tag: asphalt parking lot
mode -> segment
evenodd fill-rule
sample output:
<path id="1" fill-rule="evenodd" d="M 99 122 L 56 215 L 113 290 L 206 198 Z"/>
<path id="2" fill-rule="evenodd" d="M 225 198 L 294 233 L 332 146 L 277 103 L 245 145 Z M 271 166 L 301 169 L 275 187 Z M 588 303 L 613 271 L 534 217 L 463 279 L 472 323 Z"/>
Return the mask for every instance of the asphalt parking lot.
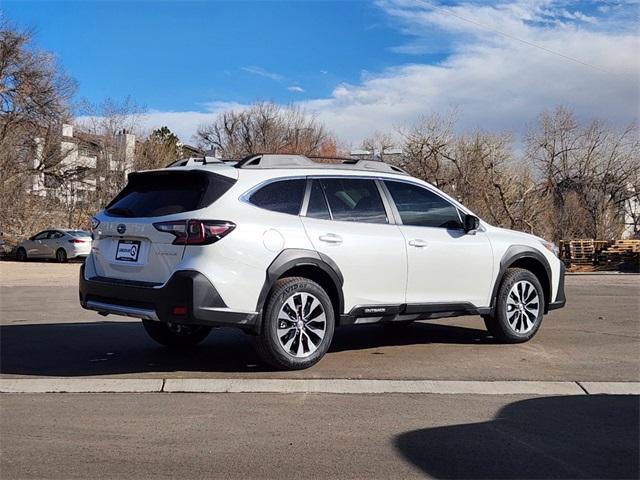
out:
<path id="1" fill-rule="evenodd" d="M 185 351 L 172 351 L 158 345 L 148 338 L 139 321 L 120 317 L 102 317 L 79 306 L 77 296 L 78 264 L 0 262 L 1 284 L 0 289 L 1 377 L 74 377 L 83 376 L 154 378 L 325 378 L 475 380 L 640 381 L 640 275 L 590 275 L 568 276 L 566 282 L 568 303 L 566 308 L 551 312 L 545 319 L 540 331 L 532 341 L 518 345 L 497 345 L 487 335 L 480 317 L 462 317 L 419 323 L 391 329 L 377 325 L 345 327 L 337 330 L 330 352 L 320 363 L 310 369 L 296 372 L 274 372 L 261 365 L 253 350 L 249 337 L 233 329 L 217 329 L 198 347 Z"/>
<path id="2" fill-rule="evenodd" d="M 638 478 L 639 474 L 639 398 L 632 395 L 500 395 L 269 393 L 145 393 L 41 394 L 0 394 L 0 469 L 3 478 L 173 478 L 177 476 L 221 478 Z M 332 349 L 320 363 L 307 371 L 275 372 L 260 365 L 246 336 L 232 330 L 216 329 L 203 344 L 189 351 L 168 351 L 148 339 L 139 322 L 117 317 L 104 318 L 80 308 L 77 301 L 78 264 L 0 262 L 0 380 L 43 379 L 162 379 L 162 383 L 184 379 L 279 379 L 285 381 L 332 379 L 340 381 L 374 380 L 514 382 L 520 381 L 589 382 L 640 382 L 640 275 L 588 275 L 567 277 L 567 308 L 548 314 L 538 335 L 526 345 L 497 345 L 485 333 L 481 319 L 472 317 L 441 320 L 390 330 L 379 326 L 355 326 L 337 330 Z"/>

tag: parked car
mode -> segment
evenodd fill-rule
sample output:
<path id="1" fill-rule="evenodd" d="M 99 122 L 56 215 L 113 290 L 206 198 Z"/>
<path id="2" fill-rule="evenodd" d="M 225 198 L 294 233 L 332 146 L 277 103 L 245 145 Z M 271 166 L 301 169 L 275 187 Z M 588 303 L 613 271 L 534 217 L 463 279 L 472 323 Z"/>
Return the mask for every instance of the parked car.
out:
<path id="1" fill-rule="evenodd" d="M 139 317 L 150 337 L 166 346 L 190 346 L 202 341 L 214 326 L 234 326 L 252 335 L 261 358 L 279 369 L 301 369 L 316 364 L 329 348 L 335 327 L 352 324 L 393 323 L 461 315 L 480 315 L 494 338 L 507 343 L 525 342 L 536 334 L 547 311 L 564 306 L 564 267 L 553 244 L 535 236 L 488 225 L 451 197 L 394 166 L 372 161 L 355 161 L 337 165 L 319 164 L 305 157 L 289 155 L 257 155 L 232 165 L 219 163 L 184 166 L 130 174 L 127 186 L 93 220 L 94 249 L 81 269 L 79 290 L 82 307 L 103 313 Z"/>
<path id="2" fill-rule="evenodd" d="M 55 259 L 59 262 L 65 262 L 69 259 L 88 256 L 91 252 L 92 242 L 91 233 L 82 230 L 60 229 L 52 229 L 42 231 L 19 244 L 16 250 L 16 258 L 21 261 L 25 261 L 32 258 L 46 258 Z"/>

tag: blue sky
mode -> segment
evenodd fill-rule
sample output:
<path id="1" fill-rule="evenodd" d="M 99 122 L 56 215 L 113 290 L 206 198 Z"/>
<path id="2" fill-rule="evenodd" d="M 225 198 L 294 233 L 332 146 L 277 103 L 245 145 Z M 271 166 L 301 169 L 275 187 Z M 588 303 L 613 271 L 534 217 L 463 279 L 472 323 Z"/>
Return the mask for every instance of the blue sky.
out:
<path id="1" fill-rule="evenodd" d="M 79 81 L 79 95 L 94 100 L 107 96 L 118 97 L 132 95 L 138 102 L 157 109 L 197 109 L 212 101 L 250 102 L 257 97 L 284 102 L 329 95 L 337 83 L 358 81 L 363 71 L 378 71 L 407 59 L 406 55 L 395 53 L 389 49 L 403 42 L 403 34 L 390 25 L 390 18 L 369 2 L 140 2 L 14 2 L 5 0 L 3 7 L 8 16 L 23 25 L 36 27 L 36 42 L 43 48 L 55 52 L 64 68 Z M 422 55 L 424 61 L 434 61 L 443 55 Z"/>
<path id="2" fill-rule="evenodd" d="M 638 84 L 638 1 L 582 1 L 560 0 L 442 1 L 413 0 L 273 2 L 100 1 L 42 2 L 2 0 L 3 15 L 20 26 L 35 28 L 37 46 L 54 53 L 65 70 L 79 81 L 78 97 L 96 102 L 107 97 L 118 99 L 129 95 L 150 111 L 143 124 L 149 129 L 166 123 L 187 142 L 198 126 L 226 108 L 239 108 L 259 98 L 284 104 L 293 102 L 317 115 L 345 142 L 356 143 L 376 130 L 397 130 L 431 112 L 458 111 L 462 128 L 493 128 L 520 131 L 542 109 L 564 104 L 585 118 L 600 117 L 621 124 L 637 118 Z"/>

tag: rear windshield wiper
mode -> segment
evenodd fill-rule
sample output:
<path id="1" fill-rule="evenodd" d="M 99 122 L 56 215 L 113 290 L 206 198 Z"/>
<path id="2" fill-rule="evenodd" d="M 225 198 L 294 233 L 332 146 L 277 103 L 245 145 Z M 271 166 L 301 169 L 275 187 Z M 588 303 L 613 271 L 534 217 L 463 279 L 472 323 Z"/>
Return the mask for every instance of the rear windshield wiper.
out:
<path id="1" fill-rule="evenodd" d="M 114 207 L 106 210 L 106 213 L 112 215 L 116 216 L 129 217 L 134 217 L 137 215 L 132 210 L 128 208 L 118 207 Z"/>

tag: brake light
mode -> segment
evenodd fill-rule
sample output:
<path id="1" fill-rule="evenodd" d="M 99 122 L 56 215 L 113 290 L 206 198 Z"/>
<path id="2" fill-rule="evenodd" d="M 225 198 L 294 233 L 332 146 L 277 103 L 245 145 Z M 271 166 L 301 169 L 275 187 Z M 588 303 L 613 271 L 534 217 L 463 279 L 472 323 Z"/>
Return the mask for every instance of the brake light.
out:
<path id="1" fill-rule="evenodd" d="M 84 243 L 89 240 L 72 239 L 71 239 L 67 242 L 74 244 Z"/>
<path id="2" fill-rule="evenodd" d="M 213 220 L 190 220 L 186 221 L 173 221 L 154 223 L 153 226 L 159 231 L 172 234 L 176 237 L 172 243 L 175 245 L 205 245 L 214 243 L 222 238 L 232 231 L 236 225 L 230 222 Z"/>

